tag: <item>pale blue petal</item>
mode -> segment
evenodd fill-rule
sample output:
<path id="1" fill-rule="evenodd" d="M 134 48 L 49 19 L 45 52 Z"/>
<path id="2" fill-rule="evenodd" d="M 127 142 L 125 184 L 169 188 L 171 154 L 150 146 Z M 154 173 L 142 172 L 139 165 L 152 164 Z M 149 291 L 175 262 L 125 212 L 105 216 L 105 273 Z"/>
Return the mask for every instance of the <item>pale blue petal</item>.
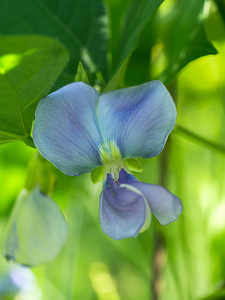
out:
<path id="1" fill-rule="evenodd" d="M 100 207 L 99 216 L 102 229 L 106 234 L 112 238 L 117 240 L 130 237 L 134 237 L 138 234 L 145 222 L 146 218 L 146 206 L 144 198 L 139 194 L 126 188 L 127 187 L 122 187 L 113 180 L 110 174 L 107 174 L 107 180 L 104 185 L 103 190 L 100 196 Z"/>
<path id="2" fill-rule="evenodd" d="M 172 130 L 174 126 L 176 118 L 176 109 L 173 101 L 169 93 L 163 84 L 158 81 L 152 81 L 141 85 L 127 88 L 106 93 L 101 95 L 97 110 L 97 115 L 102 132 L 106 140 L 115 141 L 121 152 L 123 158 L 136 157 L 152 157 L 160 153 L 168 135 Z"/>
<path id="3" fill-rule="evenodd" d="M 34 266 L 51 261 L 56 258 L 62 249 L 67 239 L 68 233 L 68 225 L 57 204 L 52 199 L 45 195 L 37 188 L 31 191 L 22 190 L 18 197 L 14 208 L 4 232 L 3 249 L 3 253 L 7 260 L 11 260 L 23 265 Z"/>
<path id="4" fill-rule="evenodd" d="M 36 146 L 42 155 L 67 175 L 80 175 L 78 174 L 89 172 L 101 164 L 98 149 L 100 142 L 100 133 L 96 119 L 96 107 L 99 95 L 95 89 L 84 83 L 80 82 L 76 82 L 63 87 L 40 101 L 37 108 L 33 130 L 33 138 Z"/>
<path id="5" fill-rule="evenodd" d="M 178 219 L 177 217 L 182 213 L 183 207 L 181 202 L 180 199 L 161 186 L 150 184 L 139 182 L 135 182 L 131 183 L 131 185 L 139 190 L 143 193 L 147 200 L 149 204 L 151 210 L 154 215 L 162 225 L 166 225 Z"/>

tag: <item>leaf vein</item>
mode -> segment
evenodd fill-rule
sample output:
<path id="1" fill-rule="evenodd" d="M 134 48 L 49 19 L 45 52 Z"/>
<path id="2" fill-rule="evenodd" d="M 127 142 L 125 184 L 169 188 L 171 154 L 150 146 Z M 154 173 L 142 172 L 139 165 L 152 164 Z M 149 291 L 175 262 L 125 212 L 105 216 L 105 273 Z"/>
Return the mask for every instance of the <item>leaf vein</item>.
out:
<path id="1" fill-rule="evenodd" d="M 9 132 L 2 130 L 0 130 L 0 134 L 2 135 L 11 137 L 17 139 L 21 139 L 19 140 L 23 139 L 25 135 L 21 135 Z"/>
<path id="2" fill-rule="evenodd" d="M 21 124 L 22 127 L 25 134 L 26 135 L 28 134 L 27 130 L 26 130 L 22 115 L 21 110 L 21 109 L 18 96 L 17 91 L 8 77 L 6 71 L 4 75 L 4 76 L 7 80 L 12 88 L 12 89 L 14 92 L 16 97 L 15 97 L 17 108 L 18 106 L 18 111 Z"/>
<path id="3" fill-rule="evenodd" d="M 29 103 L 29 104 L 24 107 L 21 112 L 23 113 L 26 109 L 30 106 L 38 99 L 41 94 L 47 87 L 47 86 L 51 85 L 52 81 L 53 83 L 55 79 L 56 78 L 60 75 L 58 74 L 61 74 L 61 70 L 60 72 L 57 72 L 57 73 L 51 80 L 48 84 L 48 85 L 44 87 L 34 99 L 30 102 Z"/>

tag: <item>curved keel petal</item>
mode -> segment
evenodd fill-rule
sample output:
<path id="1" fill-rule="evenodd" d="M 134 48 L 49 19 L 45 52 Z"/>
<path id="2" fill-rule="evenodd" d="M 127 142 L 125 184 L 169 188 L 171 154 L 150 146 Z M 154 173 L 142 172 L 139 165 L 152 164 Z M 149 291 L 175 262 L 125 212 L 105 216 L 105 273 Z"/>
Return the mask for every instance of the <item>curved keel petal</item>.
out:
<path id="1" fill-rule="evenodd" d="M 130 184 L 134 182 L 138 182 L 137 178 L 132 174 L 128 173 L 123 169 L 120 170 L 120 171 L 118 180 L 119 184 Z"/>
<path id="2" fill-rule="evenodd" d="M 100 207 L 99 216 L 102 229 L 106 234 L 112 238 L 117 240 L 130 237 L 136 237 L 139 232 L 145 223 L 146 219 L 146 204 L 144 198 L 141 194 L 134 191 L 135 189 L 131 190 L 124 184 L 123 188 L 117 183 L 113 180 L 110 174 L 108 174 L 107 179 L 104 185 L 103 191 L 100 196 Z"/>

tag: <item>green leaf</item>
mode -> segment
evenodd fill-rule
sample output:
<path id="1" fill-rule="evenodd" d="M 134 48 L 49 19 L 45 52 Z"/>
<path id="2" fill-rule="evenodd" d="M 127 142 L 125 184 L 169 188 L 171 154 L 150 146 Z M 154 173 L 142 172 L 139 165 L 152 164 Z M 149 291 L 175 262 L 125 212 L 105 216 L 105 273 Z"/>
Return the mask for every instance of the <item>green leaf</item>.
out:
<path id="1" fill-rule="evenodd" d="M 224 24 L 225 22 L 225 2 L 220 0 L 214 0 L 215 3 L 218 9 L 218 11 L 223 21 Z"/>
<path id="2" fill-rule="evenodd" d="M 124 86 L 124 79 L 126 72 L 130 57 L 131 54 L 130 54 L 117 69 L 113 76 L 106 86 L 103 91 L 104 92 L 112 91 L 116 89 L 121 88 Z"/>
<path id="3" fill-rule="evenodd" d="M 47 35 L 56 38 L 66 46 L 70 54 L 70 61 L 63 75 L 64 83 L 73 82 L 76 68 L 80 60 L 85 67 L 93 74 L 100 71 L 106 78 L 108 67 L 107 58 L 108 28 L 108 19 L 104 5 L 102 0 L 65 0 L 61 1 L 49 0 L 9 0 L 1 2 L 0 19 L 0 34 L 38 34 Z"/>
<path id="4" fill-rule="evenodd" d="M 104 90 L 104 92 L 119 88 L 123 86 L 123 80 L 126 70 L 128 63 L 129 58 L 132 53 L 138 45 L 140 35 L 145 26 L 151 18 L 153 14 L 164 0 L 132 0 L 128 8 L 122 30 L 120 41 L 120 54 L 121 52 L 119 64 L 113 76 L 109 82 Z"/>
<path id="5" fill-rule="evenodd" d="M 142 172 L 143 170 L 142 166 L 138 160 L 133 158 L 128 158 L 130 159 L 126 159 L 125 162 L 128 168 L 132 171 L 138 172 Z"/>
<path id="6" fill-rule="evenodd" d="M 197 0 L 183 0 L 177 4 L 171 13 L 168 18 L 169 22 L 165 22 L 162 28 L 164 36 L 167 61 L 167 66 L 158 79 L 164 82 L 170 80 L 182 69 L 190 62 L 202 56 L 213 54 L 217 54 L 217 51 L 211 42 L 207 38 L 204 26 L 204 20 L 206 16 L 204 10 L 205 1 L 203 0 L 195 1 Z M 159 24 L 164 22 L 159 21 Z"/>
<path id="7" fill-rule="evenodd" d="M 135 49 L 138 45 L 140 35 L 143 29 L 147 23 L 151 18 L 153 14 L 164 0 L 141 0 L 143 1 L 137 0 L 132 0 L 126 14 L 120 41 L 120 46 L 121 60 L 125 60 Z"/>
<path id="8" fill-rule="evenodd" d="M 69 58 L 66 48 L 59 42 L 48 37 L 27 35 L 29 36 L 0 36 L 0 103 L 1 107 L 0 114 L 0 144 L 17 140 L 22 140 L 31 146 L 30 136 L 31 128 L 34 117 L 36 107 L 40 99 L 47 95 L 67 63 Z"/>

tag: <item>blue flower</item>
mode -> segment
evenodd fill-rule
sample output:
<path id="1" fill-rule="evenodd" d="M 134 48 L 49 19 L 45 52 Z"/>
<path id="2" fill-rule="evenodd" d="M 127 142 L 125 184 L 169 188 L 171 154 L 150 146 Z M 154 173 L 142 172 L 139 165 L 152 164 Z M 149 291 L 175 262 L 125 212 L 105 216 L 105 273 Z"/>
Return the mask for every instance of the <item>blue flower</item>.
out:
<path id="1" fill-rule="evenodd" d="M 100 196 L 100 210 L 99 214 L 101 226 L 104 232 L 115 240 L 129 237 L 134 237 L 149 226 L 152 212 L 161 224 L 165 225 L 175 220 L 182 211 L 182 205 L 179 199 L 161 186 L 138 182 L 129 170 L 130 158 L 134 159 L 139 157 L 148 158 L 158 155 L 163 148 L 168 135 L 173 129 L 176 118 L 176 109 L 170 94 L 162 83 L 158 81 L 152 81 L 141 85 L 100 94 L 92 87 L 82 82 L 78 82 L 70 84 L 49 95 L 40 101 L 37 108 L 33 131 L 34 143 L 42 155 L 67 175 L 73 176 L 93 171 L 96 167 L 103 167 L 96 170 L 102 171 L 104 180 L 103 191 Z"/>

